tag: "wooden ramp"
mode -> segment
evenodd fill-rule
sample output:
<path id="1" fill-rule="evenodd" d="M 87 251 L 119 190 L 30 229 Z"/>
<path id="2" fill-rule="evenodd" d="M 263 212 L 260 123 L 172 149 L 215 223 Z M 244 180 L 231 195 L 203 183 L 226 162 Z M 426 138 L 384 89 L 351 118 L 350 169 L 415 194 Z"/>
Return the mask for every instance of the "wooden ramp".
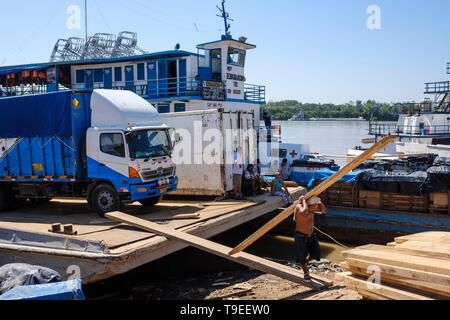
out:
<path id="1" fill-rule="evenodd" d="M 313 277 L 313 282 L 305 282 L 303 278 L 303 273 L 300 271 L 287 266 L 246 253 L 242 252 L 233 256 L 227 255 L 231 248 L 222 245 L 187 233 L 153 223 L 152 222 L 119 212 L 112 212 L 105 215 L 109 219 L 121 222 L 171 239 L 177 240 L 184 243 L 199 249 L 221 257 L 266 273 L 272 274 L 281 278 L 297 283 L 315 290 L 319 290 L 328 287 L 333 284 L 328 280 L 317 277 Z"/>
<path id="2" fill-rule="evenodd" d="M 390 243 L 386 246 L 374 245 L 367 245 L 343 252 L 346 259 L 346 268 L 350 273 L 339 276 L 349 288 L 357 291 L 365 297 L 372 299 L 392 299 L 396 300 L 413 299 L 450 299 L 450 234 L 446 232 L 426 232 L 423 233 L 396 238 L 394 243 Z M 378 269 L 381 282 L 377 288 L 366 281 L 373 273 L 374 268 Z"/>

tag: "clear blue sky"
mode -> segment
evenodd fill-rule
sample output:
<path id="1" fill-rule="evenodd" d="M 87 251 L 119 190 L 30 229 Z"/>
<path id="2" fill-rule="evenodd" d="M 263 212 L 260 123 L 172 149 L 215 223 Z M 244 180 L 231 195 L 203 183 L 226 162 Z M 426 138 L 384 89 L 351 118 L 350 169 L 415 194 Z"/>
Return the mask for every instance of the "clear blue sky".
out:
<path id="1" fill-rule="evenodd" d="M 266 84 L 268 100 L 295 99 L 304 102 L 341 103 L 350 101 L 373 99 L 380 101 L 418 101 L 423 98 L 424 82 L 449 80 L 450 76 L 445 74 L 445 63 L 450 61 L 450 0 L 288 0 L 275 1 L 263 0 L 227 0 L 227 8 L 233 19 L 231 31 L 235 39 L 244 34 L 258 48 L 248 53 L 246 76 L 249 83 Z M 117 33 L 123 30 L 138 31 L 139 46 L 151 52 L 171 49 L 179 42 L 183 50 L 194 51 L 196 44 L 218 39 L 222 33 L 223 22 L 215 16 L 217 12 L 215 6 L 221 0 L 175 0 L 165 1 L 143 0 L 88 0 L 89 34 L 97 32 Z M 48 61 L 56 39 L 72 36 L 84 37 L 84 19 L 80 30 L 69 30 L 66 26 L 68 5 L 79 5 L 82 9 L 84 0 L 26 0 L 22 1 L 4 1 L 0 15 L 3 28 L 0 47 L 0 65 L 8 65 Z M 381 30 L 369 30 L 365 24 L 369 16 L 366 12 L 369 5 L 378 5 L 381 10 Z"/>

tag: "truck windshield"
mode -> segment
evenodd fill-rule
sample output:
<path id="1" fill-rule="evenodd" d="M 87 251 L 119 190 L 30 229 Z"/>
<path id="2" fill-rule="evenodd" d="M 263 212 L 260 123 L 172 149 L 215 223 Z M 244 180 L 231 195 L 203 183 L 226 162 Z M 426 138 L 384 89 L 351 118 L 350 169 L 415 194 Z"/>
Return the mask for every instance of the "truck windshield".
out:
<path id="1" fill-rule="evenodd" d="M 171 146 L 169 134 L 167 130 L 144 130 L 133 132 L 131 140 L 129 144 L 130 158 L 143 158 L 147 159 L 152 157 L 169 156 L 172 148 Z"/>

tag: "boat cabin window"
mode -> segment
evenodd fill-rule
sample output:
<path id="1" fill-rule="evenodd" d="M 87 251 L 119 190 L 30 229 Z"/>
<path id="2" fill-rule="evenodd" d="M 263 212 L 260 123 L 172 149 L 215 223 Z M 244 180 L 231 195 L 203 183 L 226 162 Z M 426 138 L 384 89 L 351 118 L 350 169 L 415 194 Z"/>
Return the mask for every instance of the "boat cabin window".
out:
<path id="1" fill-rule="evenodd" d="M 144 63 L 141 63 L 137 64 L 137 80 L 145 80 L 145 65 Z"/>
<path id="2" fill-rule="evenodd" d="M 122 80 L 122 67 L 115 67 L 114 71 L 115 73 L 115 81 L 117 82 L 121 82 Z"/>
<path id="3" fill-rule="evenodd" d="M 94 82 L 99 83 L 103 83 L 104 81 L 103 77 L 104 77 L 103 69 L 94 69 Z"/>
<path id="4" fill-rule="evenodd" d="M 170 104 L 158 104 L 158 111 L 160 114 L 165 113 L 170 113 Z"/>
<path id="5" fill-rule="evenodd" d="M 246 52 L 247 51 L 230 47 L 228 49 L 228 64 L 244 67 L 245 63 Z"/>
<path id="6" fill-rule="evenodd" d="M 100 150 L 104 153 L 115 156 L 124 158 L 125 156 L 125 147 L 123 135 L 120 133 L 108 133 L 106 134 L 101 134 L 100 137 Z"/>
<path id="7" fill-rule="evenodd" d="M 222 81 L 222 58 L 221 49 L 213 49 L 212 51 L 211 49 L 212 75 L 212 80 L 217 81 Z"/>
<path id="8" fill-rule="evenodd" d="M 84 84 L 85 80 L 85 75 L 84 70 L 77 70 L 76 73 L 76 83 L 79 84 Z"/>

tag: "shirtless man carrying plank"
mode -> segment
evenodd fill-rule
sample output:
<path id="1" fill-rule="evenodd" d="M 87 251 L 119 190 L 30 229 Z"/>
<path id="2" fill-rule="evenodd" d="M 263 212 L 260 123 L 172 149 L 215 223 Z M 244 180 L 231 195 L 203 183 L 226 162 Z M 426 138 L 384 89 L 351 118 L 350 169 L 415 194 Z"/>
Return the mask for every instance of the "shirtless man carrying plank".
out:
<path id="1" fill-rule="evenodd" d="M 307 263 L 313 260 L 319 261 L 321 258 L 321 251 L 317 236 L 314 232 L 314 216 L 315 212 L 326 213 L 326 209 L 319 197 L 313 197 L 306 201 L 305 197 L 301 196 L 299 200 L 299 204 L 295 207 L 294 218 L 296 222 L 295 243 L 296 247 L 297 261 L 301 266 L 304 272 L 304 280 L 309 282 L 311 279 L 308 268 Z"/>

